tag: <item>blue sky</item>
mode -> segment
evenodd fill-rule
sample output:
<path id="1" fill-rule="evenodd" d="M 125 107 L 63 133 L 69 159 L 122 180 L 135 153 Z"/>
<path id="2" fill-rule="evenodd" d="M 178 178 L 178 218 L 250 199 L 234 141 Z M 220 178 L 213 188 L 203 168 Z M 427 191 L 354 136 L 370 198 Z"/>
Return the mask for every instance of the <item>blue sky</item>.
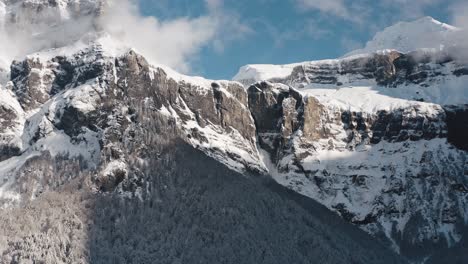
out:
<path id="1" fill-rule="evenodd" d="M 351 50 L 362 47 L 376 32 L 401 20 L 410 20 L 429 15 L 443 22 L 451 23 L 455 6 L 459 0 L 301 0 L 138 0 L 141 14 L 145 16 L 154 16 L 161 22 L 182 18 L 193 19 L 214 16 L 219 17 L 214 23 L 219 23 L 216 34 L 200 46 L 186 58 L 191 66 L 186 71 L 191 74 L 201 75 L 212 79 L 230 79 L 236 74 L 239 67 L 248 64 L 262 63 L 279 64 L 338 57 Z"/>

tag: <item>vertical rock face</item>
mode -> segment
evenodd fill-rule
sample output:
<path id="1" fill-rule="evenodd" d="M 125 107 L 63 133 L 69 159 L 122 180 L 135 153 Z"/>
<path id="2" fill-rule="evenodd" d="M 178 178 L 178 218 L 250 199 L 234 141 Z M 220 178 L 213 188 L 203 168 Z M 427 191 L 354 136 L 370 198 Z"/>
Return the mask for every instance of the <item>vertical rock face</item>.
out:
<path id="1" fill-rule="evenodd" d="M 397 71 L 395 64 L 395 62 L 406 55 L 393 51 L 385 55 L 377 54 L 370 56 L 360 57 L 339 61 L 330 61 L 319 64 L 313 63 L 296 66 L 288 77 L 286 82 L 303 83 L 316 83 L 334 85 L 340 86 L 345 84 L 346 80 L 340 79 L 340 75 L 346 75 L 360 79 L 375 79 L 376 83 L 385 85 L 392 82 Z"/>
<path id="2" fill-rule="evenodd" d="M 294 90 L 279 84 L 274 85 L 267 82 L 262 82 L 251 86 L 248 90 L 249 104 L 253 117 L 255 120 L 259 142 L 262 148 L 267 150 L 271 155 L 272 160 L 278 160 L 277 155 L 282 154 L 277 150 L 283 147 L 298 129 L 302 122 L 303 110 L 299 109 L 303 104 L 301 95 Z"/>
<path id="3" fill-rule="evenodd" d="M 18 113 L 13 109 L 4 105 L 0 105 L 0 136 L 1 140 L 0 149 L 0 161 L 7 159 L 20 153 L 20 145 L 17 144 L 19 143 L 14 141 L 18 139 L 12 130 L 19 127 L 21 124 L 17 121 L 19 118 Z"/>
<path id="4" fill-rule="evenodd" d="M 11 75 L 16 84 L 14 87 L 14 91 L 23 107 L 28 110 L 37 108 L 50 99 L 50 94 L 52 90 L 53 72 L 48 69 L 44 69 L 43 65 L 38 60 L 29 59 L 23 62 L 16 63 L 12 66 Z"/>
<path id="5" fill-rule="evenodd" d="M 330 131 L 328 131 L 327 127 L 323 119 L 325 114 L 323 105 L 321 105 L 319 101 L 313 97 L 304 97 L 303 114 L 303 137 L 311 141 L 315 141 L 320 139 L 325 138 L 329 135 Z"/>
<path id="6" fill-rule="evenodd" d="M 274 122 L 282 116 L 282 103 L 286 96 L 289 95 L 288 88 L 283 86 L 274 87 L 268 83 L 264 82 L 263 83 L 259 83 L 252 86 L 248 89 L 249 97 L 249 106 L 254 117 L 256 122 L 257 129 L 258 133 L 273 132 L 278 130 L 280 124 Z"/>
<path id="7" fill-rule="evenodd" d="M 28 176 L 28 181 L 37 181 L 37 188 L 31 187 L 26 190 L 18 189 L 13 182 L 22 178 L 21 171 L 28 171 L 29 160 L 40 155 L 49 155 L 47 159 L 60 161 L 64 159 L 78 160 L 78 167 L 100 171 L 98 179 L 103 190 L 111 191 L 126 181 L 131 169 L 126 161 L 130 158 L 125 150 L 141 145 L 141 140 L 153 139 L 135 138 L 139 131 L 146 129 L 158 131 L 165 128 L 146 128 L 141 124 L 158 115 L 177 125 L 177 133 L 182 139 L 233 169 L 242 172 L 248 171 L 265 172 L 257 150 L 255 125 L 248 106 L 247 93 L 240 84 L 233 82 L 217 82 L 205 80 L 192 81 L 189 77 L 179 75 L 169 76 L 163 69 L 150 66 L 144 58 L 132 51 L 116 58 L 106 57 L 99 49 L 91 48 L 70 57 L 56 57 L 44 62 L 39 57 L 31 57 L 22 62 L 14 62 L 11 74 L 11 81 L 5 94 L 10 94 L 10 98 L 17 103 L 12 106 L 3 103 L 0 112 L 3 125 L 0 132 L 5 136 L 1 146 L 3 160 L 17 156 L 14 167 L 5 166 L 1 176 L 7 181 L 2 186 L 26 198 L 37 196 L 42 184 L 41 174 Z M 62 179 L 62 168 L 51 167 L 50 174 L 56 174 Z M 16 145 L 9 144 L 14 138 L 22 144 Z M 141 146 L 141 154 L 146 153 L 145 146 Z"/>
<path id="8" fill-rule="evenodd" d="M 415 260 L 428 255 L 438 247 L 451 247 L 461 240 L 468 217 L 466 188 L 468 181 L 464 126 L 467 122 L 464 105 L 446 107 L 436 104 L 408 100 L 404 96 L 422 95 L 424 91 L 437 94 L 446 87 L 438 82 L 452 86 L 453 68 L 463 68 L 463 65 L 454 66 L 448 59 L 436 68 L 431 64 L 434 59 L 424 55 L 391 53 L 387 55 L 377 55 L 370 59 L 347 59 L 340 61 L 313 62 L 295 67 L 290 76 L 280 79 L 271 79 L 282 83 L 263 82 L 252 85 L 248 90 L 252 114 L 257 122 L 260 146 L 268 152 L 272 161 L 269 170 L 278 182 L 298 192 L 313 198 L 339 214 L 346 220 L 359 226 L 368 232 L 385 240 L 400 253 Z M 273 118 L 270 127 L 264 131 L 261 124 Z M 432 97 L 436 102 L 458 101 Z M 365 84 L 371 87 L 352 87 L 353 83 Z M 295 94 L 294 103 L 287 102 Z M 438 78 L 437 84 L 430 84 Z"/>
<path id="9" fill-rule="evenodd" d="M 18 123 L 24 128 L 19 131 L 20 146 L 18 153 L 6 154 L 0 164 L 0 206 L 9 214 L 0 214 L 0 262 L 12 263 L 30 260 L 63 263 L 143 263 L 160 259 L 169 263 L 199 261 L 203 262 L 308 263 L 313 259 L 329 263 L 366 262 L 379 263 L 405 263 L 405 259 L 392 252 L 363 232 L 343 221 L 320 205 L 269 180 L 258 176 L 267 172 L 257 150 L 257 130 L 249 106 L 249 93 L 237 82 L 218 82 L 183 76 L 152 66 L 141 56 L 131 51 L 116 57 L 109 57 L 101 50 L 93 47 L 70 56 L 52 58 L 46 61 L 34 57 L 14 63 L 8 90 L 1 88 L 2 93 L 8 94 L 13 102 L 1 102 L 2 136 Z M 280 104 L 281 113 L 275 113 L 275 119 L 285 115 L 285 121 L 273 127 L 264 119 L 265 131 L 282 130 L 282 139 L 291 137 L 299 123 L 296 111 L 301 99 L 298 93 L 285 89 L 282 93 L 288 96 L 279 101 L 275 90 L 272 96 L 263 98 L 267 104 Z"/>
<path id="10" fill-rule="evenodd" d="M 13 93 L 7 90 L 0 86 L 0 161 L 19 155 L 21 153 L 22 145 L 21 135 L 24 125 L 24 114 L 22 109 L 20 105 L 17 101 Z"/>
<path id="11" fill-rule="evenodd" d="M 287 65 L 252 65 L 248 67 L 243 67 L 233 80 L 249 85 L 259 81 L 267 81 L 284 84 L 299 89 L 335 89 L 362 86 L 370 87 L 383 95 L 409 100 L 437 103 L 442 105 L 465 104 L 468 99 L 462 83 L 468 79 L 466 63 L 455 59 L 457 55 L 447 51 L 415 51 L 407 54 L 403 54 L 395 51 L 389 51 L 384 53 L 370 54 L 349 57 L 344 59 L 316 61 Z M 283 73 L 278 77 L 268 73 L 268 70 Z M 438 83 L 445 86 L 444 94 Z"/>
<path id="12" fill-rule="evenodd" d="M 447 115 L 448 137 L 449 142 L 454 145 L 458 148 L 463 150 L 468 151 L 468 142 L 467 138 L 468 128 L 468 123 L 466 122 L 468 119 L 468 105 L 460 105 L 458 106 L 449 106 L 445 108 Z"/>

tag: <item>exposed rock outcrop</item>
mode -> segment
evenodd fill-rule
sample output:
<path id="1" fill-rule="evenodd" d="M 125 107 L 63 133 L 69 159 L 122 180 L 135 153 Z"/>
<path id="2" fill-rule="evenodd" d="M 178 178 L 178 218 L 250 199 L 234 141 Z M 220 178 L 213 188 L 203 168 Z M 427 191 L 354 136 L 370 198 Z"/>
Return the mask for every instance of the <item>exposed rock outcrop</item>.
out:
<path id="1" fill-rule="evenodd" d="M 467 138 L 468 132 L 468 105 L 461 105 L 457 106 L 449 106 L 445 107 L 447 117 L 448 135 L 448 141 L 454 145 L 458 148 L 463 150 L 468 151 L 468 142 Z"/>
<path id="2" fill-rule="evenodd" d="M 263 82 L 252 85 L 248 90 L 252 113 L 257 123 L 260 146 L 267 151 L 274 164 L 268 168 L 277 181 L 290 188 L 315 199 L 335 211 L 348 221 L 354 223 L 375 236 L 379 236 L 404 255 L 417 259 L 428 255 L 438 247 L 449 247 L 457 243 L 462 236 L 464 227 L 468 219 L 465 187 L 467 182 L 467 157 L 464 146 L 464 125 L 467 121 L 464 107 L 444 107 L 435 104 L 415 102 L 401 104 L 399 99 L 386 99 L 378 94 L 369 100 L 391 100 L 380 105 L 390 104 L 395 107 L 379 108 L 378 102 L 371 102 L 368 106 L 357 107 L 361 98 L 346 98 L 348 94 L 353 97 L 352 89 L 340 91 L 328 90 L 324 91 L 302 90 L 305 86 L 297 85 L 304 81 L 293 82 L 297 89 L 283 85 L 297 78 L 286 79 L 284 84 Z M 329 69 L 320 68 L 326 75 Z M 312 82 L 324 82 L 316 79 Z"/>
<path id="3" fill-rule="evenodd" d="M 104 53 L 94 46 L 71 57 L 56 57 L 46 61 L 31 57 L 22 62 L 15 62 L 11 73 L 12 83 L 10 88 L 24 110 L 32 112 L 26 120 L 18 118 L 14 108 L 2 105 L 2 132 L 20 122 L 25 128 L 21 138 L 23 145 L 16 147 L 5 143 L 1 145 L 4 154 L 2 159 L 20 155 L 17 167 L 4 171 L 2 176 L 12 181 L 18 177 L 17 169 L 28 163 L 29 158 L 45 151 L 50 154 L 52 160 L 56 157 L 62 159 L 63 155 L 71 159 L 81 159 L 80 166 L 105 171 L 96 179 L 103 190 L 113 191 L 124 181 L 130 181 L 131 168 L 127 168 L 128 155 L 126 150 L 138 147 L 143 156 L 148 144 L 140 145 L 146 140 L 152 143 L 153 138 L 142 138 L 139 131 L 146 130 L 156 132 L 165 129 L 160 127 L 148 127 L 148 123 L 155 115 L 166 118 L 178 127 L 177 133 L 183 139 L 231 168 L 243 172 L 248 171 L 265 172 L 256 147 L 256 128 L 248 107 L 247 92 L 240 84 L 233 82 L 216 82 L 205 80 L 195 82 L 181 75 L 169 76 L 163 69 L 151 67 L 143 57 L 131 51 L 118 58 L 106 57 Z M 24 193 L 16 187 L 12 186 L 23 197 L 35 197 L 39 188 L 30 188 Z M 30 179 L 42 177 L 31 174 Z M 50 171 L 57 174 L 61 175 L 60 171 Z"/>
<path id="4" fill-rule="evenodd" d="M 193 261 L 211 262 L 302 263 L 318 260 L 330 263 L 365 262 L 382 263 L 406 263 L 403 258 L 310 199 L 293 192 L 262 176 L 266 171 L 257 149 L 257 130 L 249 106 L 248 92 L 238 83 L 193 79 L 151 66 L 143 57 L 132 51 L 115 58 L 106 56 L 102 51 L 92 48 L 69 57 L 57 57 L 45 62 L 35 57 L 14 65 L 35 65 L 30 67 L 16 67 L 8 91 L 23 119 L 5 111 L 4 119 L 10 123 L 22 123 L 21 150 L 16 157 L 7 156 L 0 164 L 0 205 L 9 212 L 0 216 L 0 261 L 7 263 L 27 261 L 69 263 L 112 263 L 117 262 L 142 263 L 160 259 L 167 263 Z M 291 137 L 299 123 L 296 110 L 302 103 L 299 93 L 286 90 L 287 97 L 280 104 L 281 113 L 274 118 L 285 116 L 285 121 L 280 126 L 284 139 Z M 265 131 L 276 131 L 277 126 L 270 126 L 264 119 Z M 47 82 L 36 79 L 48 72 Z M 279 103 L 273 94 L 271 104 Z"/>

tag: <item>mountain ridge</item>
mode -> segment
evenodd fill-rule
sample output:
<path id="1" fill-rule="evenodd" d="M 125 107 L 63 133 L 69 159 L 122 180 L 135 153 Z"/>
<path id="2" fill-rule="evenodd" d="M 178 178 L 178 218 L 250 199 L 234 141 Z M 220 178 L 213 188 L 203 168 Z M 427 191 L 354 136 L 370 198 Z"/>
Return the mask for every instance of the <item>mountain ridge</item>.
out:
<path id="1" fill-rule="evenodd" d="M 309 216 L 301 207 L 285 198 L 284 189 L 270 182 L 267 186 L 257 182 L 263 179 L 258 171 L 239 173 L 221 163 L 228 165 L 240 158 L 233 154 L 220 153 L 214 138 L 197 126 L 216 126 L 216 135 L 243 133 L 242 141 L 236 142 L 222 142 L 232 146 L 244 144 L 252 131 L 250 114 L 245 127 L 237 118 L 231 121 L 232 113 L 242 116 L 247 95 L 244 89 L 235 83 L 219 83 L 201 87 L 171 79 L 160 69 L 152 69 L 143 57 L 131 51 L 111 60 L 103 60 L 91 50 L 91 54 L 81 53 L 71 58 L 58 57 L 50 59 L 62 65 L 71 64 L 73 76 L 67 86 L 49 99 L 27 122 L 31 132 L 27 141 L 35 153 L 24 152 L 18 157 L 26 159 L 20 164 L 13 164 L 9 178 L 17 181 L 7 187 L 21 199 L 5 209 L 12 213 L 3 215 L 1 227 L 7 235 L 0 245 L 7 245 L 2 254 L 3 262 L 29 259 L 67 263 L 79 261 L 105 263 L 120 262 L 139 263 L 156 258 L 169 262 L 178 259 L 216 261 L 222 259 L 229 263 L 249 260 L 267 263 L 289 261 L 306 263 L 313 258 L 332 263 L 344 263 L 348 261 L 394 263 L 406 261 L 371 240 L 367 243 L 376 249 L 375 254 L 351 252 L 338 253 L 329 248 L 327 240 L 335 241 L 333 247 L 349 244 L 359 252 L 368 252 L 359 245 L 368 239 L 367 235 L 334 217 L 338 226 L 343 226 L 343 232 L 327 234 L 333 230 L 322 226 L 320 218 Z M 31 78 L 32 68 L 45 70 L 58 64 L 30 59 L 20 64 L 29 66 L 16 69 L 13 77 L 18 86 L 22 78 Z M 132 245 L 139 245 L 151 234 L 166 241 L 156 245 L 144 243 L 149 251 L 129 250 L 124 242 L 121 247 L 119 234 L 132 241 Z M 27 233 L 18 230 L 9 215 L 23 214 L 21 209 L 39 217 L 40 222 L 26 222 Z M 89 151 L 92 143 L 97 142 L 97 158 L 87 157 L 83 153 L 63 152 L 61 148 L 70 150 L 85 145 L 80 150 Z M 236 236 L 225 236 L 227 230 L 235 230 L 232 226 L 240 229 Z M 11 154 L 1 165 L 17 160 L 17 154 Z M 24 100 L 22 106 L 35 106 L 35 101 Z M 302 198 L 307 206 L 315 206 L 313 201 Z M 86 104 L 82 93 L 94 98 Z M 293 220 L 297 224 L 285 226 L 287 219 Z M 62 210 L 64 200 L 73 203 Z M 275 236 L 282 228 L 286 228 L 282 236 Z M 269 226 L 276 226 L 276 233 L 271 233 Z M 174 242 L 191 240 L 189 245 Z M 271 224 L 263 227 L 257 226 L 259 222 Z M 278 245 L 278 250 L 271 250 L 271 245 Z M 289 245 L 287 250 L 279 250 L 283 245 Z M 187 248 L 200 247 L 196 252 Z M 254 149 L 255 141 L 248 144 Z M 29 90 L 36 88 L 32 82 Z M 193 114 L 191 108 L 200 110 Z M 58 230 L 45 223 L 52 223 Z M 308 236 L 317 231 L 313 238 Z M 50 248 L 57 249 L 52 254 Z"/>
<path id="2" fill-rule="evenodd" d="M 437 248 L 449 248 L 463 240 L 463 227 L 468 222 L 466 141 L 461 136 L 465 130 L 467 93 L 463 87 L 468 75 L 467 67 L 443 51 L 419 51 L 407 53 L 387 51 L 338 59 L 287 65 L 278 70 L 266 66 L 257 75 L 255 65 L 244 70 L 253 72 L 235 77 L 236 81 L 216 81 L 182 75 L 164 66 L 151 63 L 144 57 L 103 32 L 93 32 L 71 45 L 34 52 L 21 60 L 12 61 L 4 86 L 0 84 L 0 122 L 0 207 L 6 210 L 28 207 L 30 203 L 63 189 L 87 193 L 112 204 L 117 211 L 108 211 L 110 218 L 101 212 L 100 217 L 110 223 L 133 219 L 128 215 L 119 217 L 119 210 L 130 213 L 118 203 L 153 207 L 172 195 L 185 201 L 185 191 L 195 198 L 197 208 L 216 208 L 229 213 L 231 208 L 196 196 L 212 190 L 209 183 L 192 192 L 189 173 L 201 168 L 196 174 L 202 178 L 224 177 L 200 164 L 205 162 L 229 174 L 223 165 L 241 178 L 271 177 L 282 185 L 309 198 L 298 198 L 297 203 L 312 203 L 311 198 L 370 234 L 381 243 L 413 261 L 420 261 L 431 256 Z M 7 237 L 5 256 L 26 258 L 30 241 Z M 307 247 L 315 248 L 314 243 L 293 237 L 291 247 L 306 255 Z M 171 153 L 161 147 L 171 142 L 176 137 L 182 152 Z M 109 246 L 114 238 L 102 224 L 99 230 L 108 241 L 92 240 Z M 175 213 L 163 205 L 158 206 L 173 219 L 186 219 L 183 213 Z M 276 219 L 295 216 L 267 205 Z M 327 249 L 326 254 L 337 263 L 345 263 L 354 259 L 351 252 L 340 261 Z M 186 154 L 204 162 L 185 164 L 180 156 Z M 367 256 L 384 262 L 394 258 L 384 253 L 389 259 Z M 261 193 L 270 193 L 265 188 L 253 183 Z M 305 221 L 299 223 L 300 228 L 315 225 Z M 258 218 L 259 212 L 249 209 L 248 214 Z M 243 200 L 238 210 L 252 205 Z M 354 241 L 354 236 L 346 232 L 346 241 Z M 73 226 L 69 232 L 84 235 Z M 242 195 L 241 188 L 230 191 Z M 177 170 L 176 177 L 171 177 L 170 171 Z M 221 184 L 225 193 L 230 186 Z M 168 170 L 157 171 L 158 165 Z M 86 238 L 71 241 L 82 243 Z M 447 96 L 447 91 L 452 91 L 454 96 Z"/>

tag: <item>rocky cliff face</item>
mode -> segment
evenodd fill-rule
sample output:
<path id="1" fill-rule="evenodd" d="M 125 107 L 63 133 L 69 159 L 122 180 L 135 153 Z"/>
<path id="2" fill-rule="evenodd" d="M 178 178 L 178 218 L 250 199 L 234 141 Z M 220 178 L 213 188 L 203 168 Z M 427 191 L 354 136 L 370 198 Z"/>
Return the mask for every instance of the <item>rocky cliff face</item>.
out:
<path id="1" fill-rule="evenodd" d="M 12 63 L 9 82 L 3 87 L 1 145 L 1 207 L 24 206 L 48 193 L 60 191 L 73 183 L 74 188 L 87 188 L 93 192 L 143 200 L 152 197 L 148 172 L 141 168 L 159 155 L 154 146 L 162 144 L 160 134 L 171 134 L 237 172 L 261 175 L 269 173 L 279 183 L 297 192 L 312 198 L 340 215 L 344 220 L 360 227 L 403 255 L 416 260 L 426 257 L 438 247 L 447 248 L 459 243 L 467 218 L 467 167 L 464 134 L 465 107 L 459 104 L 443 105 L 401 98 L 415 91 L 430 99 L 436 88 L 428 84 L 447 78 L 465 78 L 463 74 L 456 76 L 455 72 L 465 67 L 447 59 L 434 70 L 433 60 L 414 61 L 403 54 L 395 53 L 322 64 L 312 63 L 295 67 L 289 77 L 273 79 L 278 83 L 260 82 L 245 88 L 238 82 L 219 82 L 184 76 L 167 69 L 152 66 L 141 56 L 132 51 L 113 58 L 102 44 L 96 43 L 72 55 L 51 56 L 43 53 Z M 436 72 L 416 82 L 407 73 L 421 70 Z M 370 83 L 376 86 L 351 87 Z M 398 61 L 413 61 L 406 64 Z"/>
<path id="2" fill-rule="evenodd" d="M 433 85 L 443 83 L 449 88 L 457 89 L 463 100 L 467 95 L 458 87 L 456 81 L 464 79 L 468 72 L 466 64 L 453 58 L 457 56 L 449 51 L 438 51 L 422 50 L 405 54 L 392 50 L 375 53 L 358 55 L 338 60 L 329 60 L 308 62 L 299 64 L 283 65 L 253 65 L 243 67 L 234 79 L 246 85 L 250 85 L 255 82 L 267 80 L 273 82 L 285 84 L 297 88 L 336 88 L 354 86 L 406 87 L 406 89 L 399 89 L 400 93 L 390 90 L 381 90 L 382 93 L 401 98 L 448 104 L 449 100 L 443 96 L 451 97 L 450 94 L 443 95 L 435 93 L 439 90 Z M 278 77 L 267 72 L 283 72 Z M 460 100 L 460 104 L 464 102 Z"/>
<path id="3" fill-rule="evenodd" d="M 358 262 L 363 263 L 401 263 L 406 261 L 363 232 L 343 221 L 314 201 L 292 192 L 264 177 L 266 171 L 257 149 L 257 131 L 249 106 L 248 92 L 237 82 L 218 82 L 179 75 L 170 70 L 151 66 L 143 57 L 130 50 L 117 57 L 108 56 L 104 47 L 97 44 L 72 55 L 50 57 L 40 54 L 12 64 L 9 84 L 0 89 L 9 99 L 2 101 L 2 139 L 11 136 L 11 141 L 18 142 L 13 151 L 7 141 L 1 143 L 2 157 L 0 164 L 0 202 L 4 213 L 0 218 L 0 260 L 5 263 L 20 263 L 28 260 L 59 263 L 143 263 L 157 259 L 169 263 L 199 260 L 203 262 L 308 263 L 312 259 L 330 263 Z"/>
<path id="4" fill-rule="evenodd" d="M 402 254 L 416 259 L 429 254 L 436 248 L 454 246 L 461 238 L 468 219 L 467 208 L 467 159 L 464 136 L 466 119 L 464 105 L 448 106 L 418 101 L 448 102 L 453 103 L 458 101 L 441 97 L 442 90 L 456 82 L 465 81 L 466 77 L 454 74 L 465 67 L 445 57 L 436 66 L 433 61 L 443 56 L 430 57 L 392 52 L 388 54 L 353 58 L 336 61 L 313 62 L 295 66 L 288 77 L 270 78 L 271 82 L 260 82 L 250 86 L 248 90 L 252 113 L 256 122 L 260 145 L 268 154 L 270 172 L 278 182 L 318 201 L 335 211 L 348 221 L 357 225 L 370 233 L 388 240 L 389 244 Z M 461 90 L 457 95 L 464 95 Z"/>
<path id="5" fill-rule="evenodd" d="M 11 79 L 8 88 L 12 100 L 18 100 L 20 107 L 10 109 L 7 105 L 3 107 L 4 133 L 6 138 L 8 131 L 16 126 L 24 126 L 23 131 L 17 131 L 16 139 L 22 143 L 13 147 L 8 141 L 1 145 L 3 152 L 3 160 L 14 158 L 27 165 L 30 156 L 49 155 L 53 158 L 68 154 L 70 158 L 79 159 L 81 166 L 92 168 L 104 166 L 102 169 L 110 175 L 102 175 L 112 179 L 99 179 L 106 182 L 104 189 L 112 190 L 125 179 L 130 169 L 126 162 L 129 158 L 125 153 L 129 146 L 142 143 L 145 139 L 135 137 L 138 131 L 145 129 L 141 125 L 141 118 L 147 119 L 156 114 L 161 114 L 179 126 L 179 133 L 184 140 L 230 167 L 241 172 L 250 171 L 260 172 L 265 171 L 256 148 L 255 126 L 248 107 L 246 90 L 236 82 L 212 82 L 205 80 L 193 82 L 171 78 L 163 69 L 150 66 L 144 58 L 133 52 L 129 52 L 118 58 L 111 58 L 96 49 L 88 49 L 72 57 L 55 57 L 43 62 L 39 57 L 32 57 L 12 64 Z M 15 182 L 22 164 L 18 163 L 11 171 L 4 171 L 4 179 Z M 35 197 L 38 193 L 23 192 L 16 183 L 14 188 L 20 196 Z M 141 146 L 141 153 L 146 152 L 145 147 Z M 28 180 L 32 180 L 32 175 L 28 175 Z M 17 116 L 25 116 L 23 120 Z"/>
<path id="6" fill-rule="evenodd" d="M 448 52 L 420 51 L 404 54 L 393 50 L 340 59 L 279 66 L 245 66 L 234 81 L 215 81 L 181 75 L 163 66 L 154 66 L 134 51 L 116 47 L 108 35 L 97 32 L 88 42 L 35 53 L 0 70 L 0 209 L 0 261 L 7 263 L 20 263 L 26 260 L 63 263 L 139 263 L 163 259 L 169 263 L 199 260 L 203 262 L 308 263 L 312 260 L 327 263 L 404 263 L 406 258 L 419 262 L 443 247 L 433 261 L 465 244 L 468 218 L 467 101 L 468 66 Z M 35 29 L 46 29 L 38 36 L 49 37 L 49 28 L 41 23 L 46 18 L 65 23 L 83 18 L 93 29 L 96 15 L 102 12 L 102 1 L 65 1 L 0 1 L 1 7 L 15 8 L 0 14 L 1 25 L 33 25 Z M 37 11 L 38 17 L 28 15 Z"/>

